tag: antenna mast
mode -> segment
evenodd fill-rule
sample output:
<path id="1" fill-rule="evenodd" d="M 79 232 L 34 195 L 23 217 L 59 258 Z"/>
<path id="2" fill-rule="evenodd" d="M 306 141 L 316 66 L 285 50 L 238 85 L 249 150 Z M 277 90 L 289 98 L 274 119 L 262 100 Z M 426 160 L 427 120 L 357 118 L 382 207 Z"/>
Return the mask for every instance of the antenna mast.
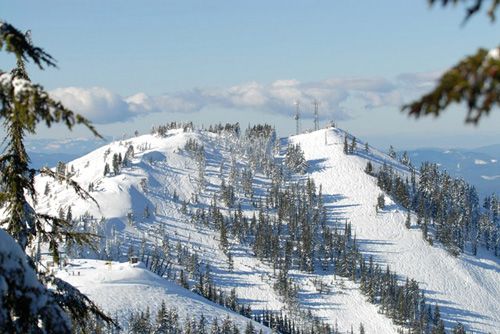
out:
<path id="1" fill-rule="evenodd" d="M 314 129 L 315 131 L 319 130 L 319 125 L 318 112 L 319 102 L 315 99 L 313 103 L 314 105 Z"/>
<path id="2" fill-rule="evenodd" d="M 296 113 L 294 117 L 294 118 L 296 121 L 296 134 L 298 135 L 300 132 L 300 111 L 299 106 L 300 102 L 298 100 L 294 103 L 296 106 Z"/>

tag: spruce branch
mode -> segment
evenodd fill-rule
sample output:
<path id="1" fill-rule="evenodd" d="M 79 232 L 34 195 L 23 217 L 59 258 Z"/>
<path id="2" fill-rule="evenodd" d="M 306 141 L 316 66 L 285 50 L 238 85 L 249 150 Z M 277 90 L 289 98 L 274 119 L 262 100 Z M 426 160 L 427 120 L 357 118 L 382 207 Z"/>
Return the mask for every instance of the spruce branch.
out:
<path id="1" fill-rule="evenodd" d="M 54 67 L 56 67 L 56 63 L 55 59 L 41 48 L 33 46 L 28 35 L 20 31 L 10 24 L 0 20 L 0 51 L 3 49 L 10 53 L 14 53 L 17 59 L 20 59 L 26 61 L 32 60 L 40 69 L 43 69 L 44 65 Z"/>
<path id="2" fill-rule="evenodd" d="M 467 108 L 466 123 L 477 124 L 482 117 L 489 114 L 492 108 L 500 106 L 500 59 L 490 56 L 488 50 L 484 49 L 480 49 L 474 54 L 467 57 L 442 75 L 435 89 L 418 100 L 403 106 L 402 111 L 407 113 L 412 116 L 419 117 L 427 115 L 432 115 L 437 116 L 449 106 L 452 104 L 464 104 Z"/>
<path id="3" fill-rule="evenodd" d="M 63 181 L 72 188 L 79 197 L 85 200 L 90 200 L 95 203 L 98 208 L 100 208 L 99 204 L 91 194 L 84 189 L 75 181 L 69 177 L 60 175 L 54 171 L 46 167 L 39 170 L 40 174 L 44 176 L 48 176 L 54 179 L 59 181 Z"/>

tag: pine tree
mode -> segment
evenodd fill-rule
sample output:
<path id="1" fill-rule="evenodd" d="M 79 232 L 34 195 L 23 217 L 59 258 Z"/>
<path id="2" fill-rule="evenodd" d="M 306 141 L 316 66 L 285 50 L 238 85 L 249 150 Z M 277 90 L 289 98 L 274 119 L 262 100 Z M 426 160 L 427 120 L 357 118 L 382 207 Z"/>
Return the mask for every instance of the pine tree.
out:
<path id="1" fill-rule="evenodd" d="M 248 321 L 246 327 L 245 326 L 245 330 L 244 334 L 255 334 L 255 328 L 252 321 Z"/>
<path id="2" fill-rule="evenodd" d="M 389 156 L 394 159 L 396 158 L 396 153 L 393 146 L 391 144 L 388 152 L 388 154 Z"/>
<path id="3" fill-rule="evenodd" d="M 103 175 L 106 176 L 110 173 L 110 168 L 108 163 L 105 163 Z"/>
<path id="4" fill-rule="evenodd" d="M 410 167 L 411 166 L 411 162 L 409 157 L 407 151 L 404 151 L 402 156 L 401 159 L 401 163 L 406 166 Z"/>
<path id="5" fill-rule="evenodd" d="M 112 166 L 114 175 L 118 175 L 120 173 L 120 169 L 121 163 L 120 161 L 121 159 L 119 155 L 115 153 L 116 154 L 113 154 L 112 162 Z"/>
<path id="6" fill-rule="evenodd" d="M 455 334 L 466 334 L 465 328 L 463 324 L 459 323 L 457 323 L 457 324 L 453 329 L 452 333 Z"/>
<path id="7" fill-rule="evenodd" d="M 157 312 L 156 320 L 155 325 L 155 334 L 167 334 L 169 330 L 169 325 L 170 327 L 168 316 L 168 311 L 166 307 L 165 301 L 162 301 L 161 305 Z"/>
<path id="8" fill-rule="evenodd" d="M 347 135 L 348 134 L 344 135 L 344 139 L 343 150 L 344 154 L 349 154 L 349 147 L 348 142 Z"/>
<path id="9" fill-rule="evenodd" d="M 377 208 L 381 209 L 382 211 L 385 207 L 385 196 L 384 194 L 380 194 L 377 198 Z"/>
<path id="10" fill-rule="evenodd" d="M 210 334 L 219 334 L 220 332 L 219 323 L 218 325 L 218 320 L 219 319 L 215 318 L 212 323 L 211 327 Z"/>
<path id="11" fill-rule="evenodd" d="M 63 179 L 66 175 L 67 174 L 66 171 L 67 170 L 66 165 L 64 162 L 60 161 L 57 164 L 56 169 L 56 173 L 59 178 L 59 179 Z"/>
<path id="12" fill-rule="evenodd" d="M 371 175 L 373 171 L 373 167 L 371 162 L 369 161 L 368 161 L 365 169 L 365 173 L 369 174 L 370 175 Z"/>
<path id="13" fill-rule="evenodd" d="M 296 173 L 304 174 L 307 170 L 308 165 L 303 152 L 299 144 L 294 145 L 289 145 L 287 149 L 284 162 L 288 169 L 293 172 Z"/>
<path id="14" fill-rule="evenodd" d="M 405 222 L 405 227 L 408 229 L 412 228 L 411 227 L 411 215 L 409 210 L 408 209 L 407 216 Z"/>
<path id="15" fill-rule="evenodd" d="M 92 241 L 89 234 L 73 232 L 71 222 L 52 216 L 35 212 L 30 203 L 36 203 L 34 180 L 36 171 L 28 166 L 30 161 L 24 144 L 25 134 L 35 134 L 37 125 L 42 122 L 49 126 L 58 123 L 64 123 L 70 130 L 74 125 L 82 124 L 99 136 L 89 121 L 67 109 L 59 102 L 52 99 L 42 86 L 31 83 L 25 67 L 25 61 L 32 60 L 41 70 L 45 66 L 54 66 L 54 59 L 40 48 L 33 46 L 28 35 L 23 34 L 8 23 L 0 22 L 0 48 L 14 55 L 17 61 L 17 66 L 10 74 L 0 70 L 0 114 L 5 131 L 5 154 L 0 157 L 0 206 L 5 209 L 5 218 L 0 223 L 9 235 L 1 231 L 3 247 L 14 239 L 19 247 L 8 250 L 0 247 L 0 257 L 4 262 L 15 254 L 19 265 L 14 277 L 3 271 L 0 275 L 1 281 L 7 282 L 7 290 L 0 301 L 0 309 L 8 311 L 0 317 L 0 328 L 13 333 L 28 333 L 41 331 L 55 333 L 70 333 L 72 325 L 66 319 L 67 315 L 72 321 L 74 326 L 84 328 L 85 321 L 95 315 L 106 322 L 112 323 L 111 319 L 104 314 L 85 296 L 69 284 L 47 273 L 34 271 L 33 260 L 26 253 L 26 249 L 36 240 L 46 240 L 55 260 L 59 258 L 60 242 L 87 244 Z M 66 180 L 83 198 L 89 198 L 88 194 L 74 182 L 67 180 L 67 175 L 44 168 L 39 173 L 61 180 Z M 32 291 L 23 290 L 19 284 L 30 282 Z M 40 304 L 34 308 L 29 305 L 29 300 Z M 13 277 L 17 284 L 10 284 Z M 7 268 L 3 262 L 0 268 Z M 51 290 L 45 287 L 50 284 Z"/>
<path id="16" fill-rule="evenodd" d="M 357 146 L 357 142 L 356 137 L 353 136 L 350 147 L 349 148 L 349 153 L 352 154 L 355 152 Z"/>

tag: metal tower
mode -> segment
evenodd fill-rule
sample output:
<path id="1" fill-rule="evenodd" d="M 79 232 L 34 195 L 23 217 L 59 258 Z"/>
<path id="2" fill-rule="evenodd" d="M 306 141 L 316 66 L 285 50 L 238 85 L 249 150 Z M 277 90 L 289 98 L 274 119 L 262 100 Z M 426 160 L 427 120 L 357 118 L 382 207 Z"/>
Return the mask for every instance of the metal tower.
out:
<path id="1" fill-rule="evenodd" d="M 298 100 L 294 103 L 296 106 L 296 112 L 294 118 L 296 121 L 296 134 L 298 135 L 300 132 L 300 111 L 299 106 L 300 102 Z"/>
<path id="2" fill-rule="evenodd" d="M 319 130 L 319 123 L 318 112 L 319 102 L 316 100 L 313 101 L 314 107 L 314 129 L 315 131 Z"/>

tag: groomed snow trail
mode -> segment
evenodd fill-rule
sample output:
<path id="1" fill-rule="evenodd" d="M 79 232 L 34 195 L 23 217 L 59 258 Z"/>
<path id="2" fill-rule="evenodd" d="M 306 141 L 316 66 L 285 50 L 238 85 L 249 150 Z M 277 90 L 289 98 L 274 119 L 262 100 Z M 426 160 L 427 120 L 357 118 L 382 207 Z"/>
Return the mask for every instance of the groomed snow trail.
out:
<path id="1" fill-rule="evenodd" d="M 478 257 L 465 254 L 454 257 L 438 246 L 431 246 L 423 240 L 421 231 L 414 226 L 409 230 L 404 227 L 406 212 L 393 203 L 387 203 L 385 211 L 377 214 L 375 210 L 376 198 L 382 191 L 377 187 L 375 178 L 363 173 L 367 160 L 355 155 L 344 155 L 343 150 L 344 133 L 337 129 L 325 129 L 311 133 L 290 137 L 291 142 L 300 144 L 310 165 L 309 174 L 315 181 L 317 185 L 321 184 L 326 198 L 325 203 L 342 222 L 345 218 L 351 222 L 362 252 L 367 255 L 373 255 L 375 261 L 384 265 L 388 264 L 392 270 L 403 276 L 416 279 L 425 291 L 428 299 L 431 303 L 439 303 L 442 316 L 446 322 L 463 322 L 470 331 L 482 333 L 498 333 L 500 329 L 500 267 L 498 259 L 481 251 Z M 390 158 L 374 150 L 375 160 L 390 162 Z M 328 140 L 325 145 L 325 131 Z"/>

